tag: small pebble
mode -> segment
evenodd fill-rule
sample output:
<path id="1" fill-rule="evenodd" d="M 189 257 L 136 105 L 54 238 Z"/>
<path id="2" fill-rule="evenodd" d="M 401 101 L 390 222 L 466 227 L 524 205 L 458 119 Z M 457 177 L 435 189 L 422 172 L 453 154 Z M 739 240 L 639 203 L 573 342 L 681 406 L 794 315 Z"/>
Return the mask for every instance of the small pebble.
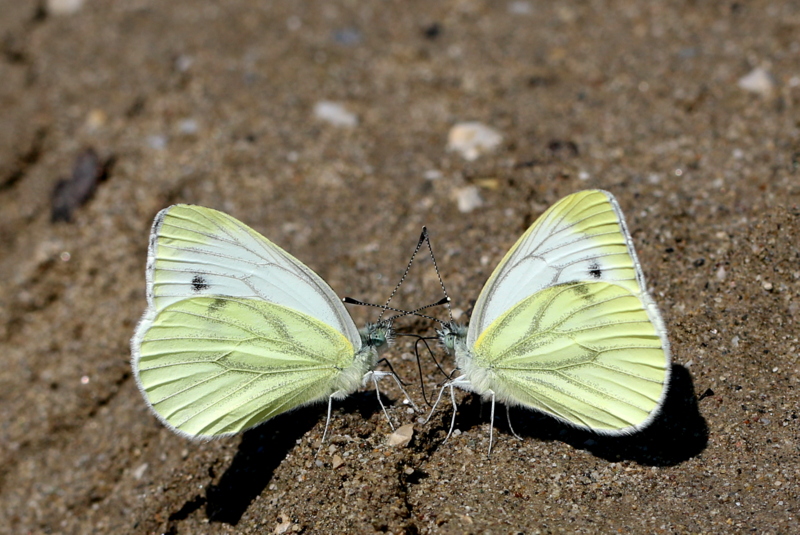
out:
<path id="1" fill-rule="evenodd" d="M 166 148 L 167 142 L 166 136 L 162 135 L 152 135 L 147 137 L 147 143 L 150 148 L 158 150 L 162 150 Z"/>
<path id="2" fill-rule="evenodd" d="M 333 456 L 332 461 L 332 466 L 335 470 L 344 464 L 342 457 L 337 454 Z"/>
<path id="3" fill-rule="evenodd" d="M 88 130 L 93 131 L 97 130 L 105 125 L 107 121 L 107 114 L 103 110 L 99 109 L 93 109 L 87 115 L 85 123 Z"/>
<path id="4" fill-rule="evenodd" d="M 199 131 L 199 127 L 198 122 L 194 119 L 186 119 L 179 122 L 178 129 L 181 134 L 188 135 L 194 135 Z"/>
<path id="5" fill-rule="evenodd" d="M 465 159 L 472 161 L 476 159 L 481 155 L 495 149 L 502 141 L 502 135 L 495 130 L 478 122 L 467 122 L 454 125 L 451 129 L 448 135 L 448 139 L 447 150 L 454 151 L 460 153 Z"/>
<path id="6" fill-rule="evenodd" d="M 346 127 L 354 127 L 358 125 L 358 119 L 356 115 L 346 110 L 342 104 L 329 101 L 320 101 L 314 105 L 314 113 L 315 117 L 335 126 Z"/>
<path id="7" fill-rule="evenodd" d="M 743 77 L 738 80 L 738 86 L 742 89 L 746 91 L 758 94 L 764 97 L 770 97 L 773 93 L 775 89 L 775 81 L 772 75 L 766 70 L 759 66 Z"/>
<path id="8" fill-rule="evenodd" d="M 533 8 L 530 2 L 522 1 L 513 1 L 508 4 L 507 9 L 508 13 L 518 15 L 529 15 L 533 13 Z"/>
<path id="9" fill-rule="evenodd" d="M 286 24 L 288 30 L 293 32 L 299 30 L 302 26 L 302 20 L 297 16 L 292 15 L 287 19 Z"/>
<path id="10" fill-rule="evenodd" d="M 388 444 L 391 446 L 396 446 L 405 447 L 410 443 L 413 437 L 413 424 L 405 424 L 394 431 L 388 438 Z"/>
<path id="11" fill-rule="evenodd" d="M 105 177 L 106 170 L 105 165 L 93 149 L 87 148 L 76 157 L 71 177 L 67 179 L 61 179 L 56 185 L 52 195 L 51 204 L 51 222 L 59 221 L 70 222 L 74 211 L 88 201 L 94 193 L 98 185 Z"/>
<path id="12" fill-rule="evenodd" d="M 482 188 L 492 190 L 498 190 L 500 187 L 500 181 L 496 178 L 484 178 L 475 180 L 476 185 Z"/>
<path id="13" fill-rule="evenodd" d="M 144 463 L 132 471 L 133 478 L 140 481 L 148 467 L 148 463 Z"/>
<path id="14" fill-rule="evenodd" d="M 459 211 L 463 213 L 468 213 L 483 205 L 483 200 L 480 195 L 478 188 L 475 186 L 467 186 L 467 187 L 456 189 L 455 195 Z"/>
<path id="15" fill-rule="evenodd" d="M 770 282 L 764 282 L 762 285 L 763 289 L 767 291 L 772 291 L 773 289 L 773 284 Z"/>
<path id="16" fill-rule="evenodd" d="M 78 12 L 82 7 L 84 3 L 84 0 L 47 0 L 46 5 L 46 10 L 48 14 L 55 15 L 69 15 Z"/>
<path id="17" fill-rule="evenodd" d="M 177 71 L 184 72 L 188 71 L 194 62 L 194 60 L 191 56 L 185 55 L 181 55 L 176 58 L 174 65 Z"/>
<path id="18" fill-rule="evenodd" d="M 345 28 L 334 31 L 333 36 L 334 42 L 347 46 L 354 46 L 360 44 L 363 40 L 363 35 L 357 28 Z"/>
<path id="19" fill-rule="evenodd" d="M 282 512 L 278 517 L 278 523 L 274 528 L 272 532 L 275 535 L 279 535 L 283 534 L 287 532 L 291 529 L 293 524 L 290 517 Z"/>

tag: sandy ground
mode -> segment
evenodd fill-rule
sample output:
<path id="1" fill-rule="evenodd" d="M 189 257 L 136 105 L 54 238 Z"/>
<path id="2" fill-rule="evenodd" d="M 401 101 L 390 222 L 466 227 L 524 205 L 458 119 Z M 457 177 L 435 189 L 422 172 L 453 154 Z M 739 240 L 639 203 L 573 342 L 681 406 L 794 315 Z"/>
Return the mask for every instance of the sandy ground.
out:
<path id="1" fill-rule="evenodd" d="M 800 277 L 800 7 L 796 2 L 593 1 L 297 2 L 238 0 L 226 2 L 88 1 L 74 14 L 58 15 L 32 1 L 1 0 L 0 7 L 0 533 L 8 533 L 736 533 L 796 533 L 799 503 Z M 318 271 L 338 293 L 380 303 L 400 276 L 423 224 L 428 226 L 454 307 L 467 312 L 503 253 L 545 208 L 569 192 L 598 187 L 614 192 L 625 212 L 653 295 L 662 309 L 674 349 L 673 383 L 662 418 L 641 434 L 620 439 L 600 438 L 518 409 L 510 415 L 523 440 L 513 438 L 500 411 L 494 453 L 488 459 L 488 406 L 462 393 L 456 436 L 442 444 L 451 412 L 445 407 L 425 426 L 405 410 L 398 389 L 385 385 L 394 420 L 416 426 L 408 447 L 388 447 L 389 428 L 370 389 L 335 405 L 331 439 L 314 459 L 324 426 L 324 406 L 302 409 L 235 437 L 197 444 L 169 432 L 148 411 L 130 371 L 128 341 L 144 307 L 144 268 L 149 227 L 158 210 L 178 201 L 220 208 L 252 226 Z M 107 178 L 67 222 L 51 222 L 51 193 L 87 146 L 107 162 Z M 479 121 L 503 133 L 501 146 L 471 162 L 446 149 L 447 132 L 459 121 Z M 430 263 L 418 263 L 398 296 L 397 305 L 415 307 L 442 296 Z M 421 394 L 409 340 L 403 338 L 387 355 L 419 401 Z M 359 118 L 356 126 L 336 126 L 314 117 L 315 103 L 338 101 Z M 753 92 L 737 82 L 757 67 L 772 74 Z M 463 213 L 456 200 L 476 187 L 483 204 Z M 430 323 L 406 321 L 401 328 L 430 335 Z M 352 308 L 357 324 L 376 318 L 372 310 Z M 442 380 L 425 359 L 425 385 Z"/>

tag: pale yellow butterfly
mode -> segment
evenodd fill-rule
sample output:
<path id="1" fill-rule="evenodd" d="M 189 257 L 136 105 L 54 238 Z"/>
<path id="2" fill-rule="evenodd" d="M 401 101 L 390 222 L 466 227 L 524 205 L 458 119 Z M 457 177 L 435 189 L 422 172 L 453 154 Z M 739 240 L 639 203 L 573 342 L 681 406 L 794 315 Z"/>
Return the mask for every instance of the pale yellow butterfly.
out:
<path id="1" fill-rule="evenodd" d="M 454 410 L 449 436 L 454 427 L 456 407 L 453 386 L 490 398 L 492 423 L 495 402 L 538 410 L 570 425 L 608 435 L 622 435 L 638 431 L 652 422 L 664 402 L 670 375 L 670 353 L 666 330 L 656 305 L 646 290 L 643 273 L 621 211 L 612 193 L 591 189 L 569 195 L 548 209 L 523 235 L 500 262 L 479 295 L 468 327 L 451 322 L 438 332 L 443 345 L 453 352 L 461 375 L 445 383 L 438 397 L 449 387 Z"/>
<path id="2" fill-rule="evenodd" d="M 395 374 L 374 369 L 380 352 L 394 336 L 390 320 L 373 324 L 359 330 L 332 289 L 311 269 L 243 223 L 224 213 L 198 206 L 176 205 L 159 212 L 152 227 L 146 272 L 148 307 L 131 341 L 133 370 L 138 386 L 151 409 L 164 424 L 181 435 L 192 437 L 211 437 L 232 434 L 257 425 L 277 415 L 300 406 L 328 400 L 328 415 L 323 440 L 330 420 L 332 400 L 343 397 L 370 381 L 377 387 L 377 378 L 392 376 L 406 393 Z"/>

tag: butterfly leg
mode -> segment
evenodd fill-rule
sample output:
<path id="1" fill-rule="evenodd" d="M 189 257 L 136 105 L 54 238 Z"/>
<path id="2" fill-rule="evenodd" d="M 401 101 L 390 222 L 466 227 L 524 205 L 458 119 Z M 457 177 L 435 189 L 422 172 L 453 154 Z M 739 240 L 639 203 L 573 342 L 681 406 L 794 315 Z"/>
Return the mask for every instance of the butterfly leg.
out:
<path id="1" fill-rule="evenodd" d="M 319 455 L 326 438 L 329 426 L 331 420 L 332 408 L 332 402 L 335 396 L 341 392 L 335 392 L 329 396 L 328 402 L 327 417 L 322 439 L 320 443 L 320 446 L 315 455 L 315 459 Z"/>
<path id="2" fill-rule="evenodd" d="M 493 430 L 494 424 L 495 402 L 495 395 L 494 391 L 489 391 L 491 394 L 491 400 L 490 423 L 490 438 L 489 443 L 488 456 L 491 456 L 491 452 L 493 443 Z"/>
<path id="3" fill-rule="evenodd" d="M 368 373 L 369 377 L 374 385 L 378 401 L 380 405 L 390 427 L 394 432 L 395 428 L 387 411 L 381 398 L 380 391 L 378 385 L 378 378 L 383 377 L 386 375 L 392 375 L 387 372 L 377 372 L 373 371 Z"/>
<path id="4" fill-rule="evenodd" d="M 415 412 L 419 412 L 419 409 L 412 399 L 408 394 L 403 385 L 399 377 L 393 371 L 389 372 L 377 371 L 372 374 L 376 374 L 379 379 L 383 377 L 390 376 L 394 379 L 397 385 L 413 408 Z"/>
<path id="5" fill-rule="evenodd" d="M 513 428 L 511 422 L 510 413 L 510 409 L 509 405 L 506 405 L 507 422 L 510 430 L 516 439 L 522 440 L 522 437 L 517 434 Z"/>
<path id="6" fill-rule="evenodd" d="M 428 416 L 424 422 L 426 424 L 429 422 L 438 406 L 439 402 L 440 402 L 444 391 L 447 387 L 446 383 L 442 388 L 441 388 L 436 400 L 432 407 L 430 412 Z"/>
<path id="7" fill-rule="evenodd" d="M 447 441 L 452 434 L 454 429 L 457 410 L 457 406 L 454 391 L 454 386 L 452 382 L 445 385 L 445 386 L 450 388 L 450 391 L 453 408 L 453 412 L 451 420 L 451 424 L 450 429 L 445 439 L 444 439 L 443 443 Z"/>

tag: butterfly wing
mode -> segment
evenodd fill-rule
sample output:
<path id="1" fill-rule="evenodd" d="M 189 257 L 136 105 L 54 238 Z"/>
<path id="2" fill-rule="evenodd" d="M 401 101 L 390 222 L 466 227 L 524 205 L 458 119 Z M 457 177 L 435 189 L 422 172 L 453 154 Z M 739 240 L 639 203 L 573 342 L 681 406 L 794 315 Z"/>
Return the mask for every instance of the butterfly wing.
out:
<path id="1" fill-rule="evenodd" d="M 221 295 L 262 300 L 294 309 L 331 326 L 343 334 L 357 350 L 361 348 L 361 340 L 356 327 L 340 300 L 327 283 L 302 263 L 279 247 L 233 217 L 209 208 L 187 205 L 175 205 L 160 212 L 155 219 L 150 239 L 147 267 L 147 294 L 149 309 L 142 323 L 177 301 L 192 297 Z"/>
<path id="2" fill-rule="evenodd" d="M 260 299 L 233 297 L 206 297 L 200 296 L 173 302 L 158 312 L 153 321 L 141 335 L 137 361 L 134 366 L 141 390 L 161 421 L 177 432 L 189 436 L 218 436 L 237 432 L 259 424 L 276 415 L 301 405 L 325 399 L 340 388 L 352 389 L 356 386 L 342 384 L 341 370 L 353 365 L 355 351 L 351 342 L 335 328 L 305 313 Z"/>
<path id="3" fill-rule="evenodd" d="M 132 366 L 141 391 L 163 423 L 187 436 L 211 436 L 232 433 L 251 427 L 289 409 L 318 400 L 340 390 L 353 391 L 370 366 L 368 351 L 362 351 L 361 337 L 346 309 L 328 285 L 306 266 L 250 228 L 224 213 L 198 206 L 178 205 L 160 211 L 155 220 L 150 240 L 146 274 L 148 307 L 132 339 Z"/>
<path id="4" fill-rule="evenodd" d="M 481 335 L 472 349 L 472 358 L 464 361 L 463 368 L 475 391 L 493 390 L 499 401 L 541 410 L 570 424 L 607 434 L 621 434 L 646 426 L 662 404 L 669 375 L 669 356 L 666 336 L 662 328 L 651 320 L 647 305 L 628 288 L 614 283 L 589 281 L 567 283 L 549 287 L 525 298 L 496 319 Z"/>
<path id="5" fill-rule="evenodd" d="M 519 302 L 549 286 L 575 281 L 604 281 L 613 282 L 644 298 L 652 321 L 662 323 L 658 311 L 643 291 L 645 287 L 644 278 L 620 209 L 612 194 L 600 190 L 587 190 L 567 196 L 548 209 L 525 233 L 509 251 L 495 270 L 484 287 L 475 305 L 467 336 L 467 346 L 472 347 L 480 334 L 488 328 L 499 316 Z"/>

